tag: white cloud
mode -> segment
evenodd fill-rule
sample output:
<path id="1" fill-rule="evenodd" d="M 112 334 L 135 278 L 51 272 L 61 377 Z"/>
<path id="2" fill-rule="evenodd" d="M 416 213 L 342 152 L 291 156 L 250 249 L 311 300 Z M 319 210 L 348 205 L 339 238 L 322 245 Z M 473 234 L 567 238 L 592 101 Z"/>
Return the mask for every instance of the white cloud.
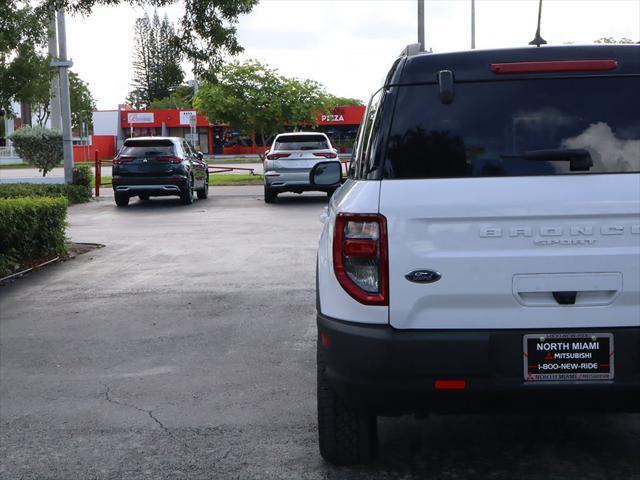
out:
<path id="1" fill-rule="evenodd" d="M 416 41 L 416 0 L 263 0 L 251 13 L 240 18 L 238 29 L 239 41 L 246 49 L 240 58 L 253 58 L 277 68 L 285 75 L 313 79 L 321 82 L 334 94 L 365 99 L 379 86 L 393 60 L 405 45 Z M 97 7 L 92 15 L 85 19 L 78 17 L 67 19 L 69 51 L 76 64 L 74 70 L 89 83 L 101 109 L 112 109 L 122 102 L 130 89 L 134 18 L 143 15 L 143 8 L 127 6 Z M 591 43 L 602 36 L 628 37 L 636 41 L 640 40 L 640 0 L 543 0 L 542 35 L 550 44 L 575 43 Z M 492 48 L 524 46 L 534 37 L 537 17 L 537 0 L 476 0 L 476 44 L 478 48 Z M 425 0 L 427 46 L 438 52 L 464 50 L 470 47 L 470 0 Z M 172 20 L 178 20 L 182 14 L 179 2 L 166 10 Z"/>

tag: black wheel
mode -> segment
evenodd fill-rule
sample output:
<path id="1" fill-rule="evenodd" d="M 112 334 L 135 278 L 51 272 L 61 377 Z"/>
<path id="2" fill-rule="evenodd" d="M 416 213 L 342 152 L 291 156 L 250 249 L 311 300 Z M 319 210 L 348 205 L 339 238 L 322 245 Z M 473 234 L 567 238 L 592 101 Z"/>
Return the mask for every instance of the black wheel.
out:
<path id="1" fill-rule="evenodd" d="M 139 197 L 140 200 L 143 201 L 148 201 L 150 197 L 149 196 L 148 194 L 140 194 Z"/>
<path id="2" fill-rule="evenodd" d="M 115 194 L 115 202 L 118 207 L 125 207 L 129 204 L 129 200 L 130 198 L 128 194 L 116 193 Z"/>
<path id="3" fill-rule="evenodd" d="M 205 178 L 205 182 L 203 188 L 199 190 L 197 190 L 197 195 L 198 199 L 204 199 L 208 198 L 209 182 L 208 178 Z"/>
<path id="4" fill-rule="evenodd" d="M 325 377 L 326 366 L 323 356 L 322 346 L 318 343 L 317 350 L 317 392 L 318 426 L 320 452 L 324 460 L 335 465 L 351 465 L 369 463 L 374 459 L 377 453 L 377 417 L 366 412 L 361 409 L 346 404 L 334 391 Z"/>
<path id="5" fill-rule="evenodd" d="M 184 188 L 182 192 L 180 197 L 183 204 L 188 205 L 192 204 L 193 202 L 193 178 L 190 178 Z"/>
<path id="6" fill-rule="evenodd" d="M 264 187 L 264 199 L 265 203 L 274 203 L 276 199 L 277 195 L 274 191 L 265 184 Z"/>

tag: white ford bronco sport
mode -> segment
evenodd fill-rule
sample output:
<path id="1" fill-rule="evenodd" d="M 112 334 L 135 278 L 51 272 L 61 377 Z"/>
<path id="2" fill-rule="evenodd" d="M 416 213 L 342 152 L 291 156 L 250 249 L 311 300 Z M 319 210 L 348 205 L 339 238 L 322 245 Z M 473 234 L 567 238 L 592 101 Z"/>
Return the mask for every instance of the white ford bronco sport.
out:
<path id="1" fill-rule="evenodd" d="M 383 85 L 371 98 L 356 141 L 348 178 L 330 201 L 318 249 L 317 286 L 319 444 L 322 456 L 334 465 L 367 462 L 376 455 L 376 416 L 408 413 L 530 410 L 534 409 L 569 410 L 640 411 L 640 45 L 620 46 L 570 46 L 436 54 L 417 53 L 410 47 L 396 60 Z M 310 181 L 322 187 L 339 183 L 339 165 L 325 161 L 312 169 Z"/>

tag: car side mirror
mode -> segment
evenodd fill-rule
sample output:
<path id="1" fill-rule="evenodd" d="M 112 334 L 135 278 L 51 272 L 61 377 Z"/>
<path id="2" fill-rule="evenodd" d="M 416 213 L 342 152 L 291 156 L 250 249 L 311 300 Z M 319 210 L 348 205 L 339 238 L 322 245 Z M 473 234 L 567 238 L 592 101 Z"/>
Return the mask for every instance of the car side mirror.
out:
<path id="1" fill-rule="evenodd" d="M 342 174 L 342 166 L 340 162 L 336 161 L 329 161 L 325 162 L 319 162 L 311 169 L 309 178 L 311 186 L 319 186 L 323 187 L 334 186 L 338 186 L 341 184 Z"/>
<path id="2" fill-rule="evenodd" d="M 203 160 L 204 156 L 203 156 L 202 152 L 196 152 L 196 155 L 199 160 Z"/>

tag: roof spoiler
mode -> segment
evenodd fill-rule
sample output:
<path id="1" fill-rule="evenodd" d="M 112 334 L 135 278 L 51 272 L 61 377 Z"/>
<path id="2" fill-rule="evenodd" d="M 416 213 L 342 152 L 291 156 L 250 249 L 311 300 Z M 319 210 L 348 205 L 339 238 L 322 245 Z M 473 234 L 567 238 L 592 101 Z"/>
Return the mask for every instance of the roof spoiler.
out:
<path id="1" fill-rule="evenodd" d="M 414 43 L 408 45 L 400 52 L 399 57 L 409 57 L 417 55 L 422 52 L 420 43 Z"/>

